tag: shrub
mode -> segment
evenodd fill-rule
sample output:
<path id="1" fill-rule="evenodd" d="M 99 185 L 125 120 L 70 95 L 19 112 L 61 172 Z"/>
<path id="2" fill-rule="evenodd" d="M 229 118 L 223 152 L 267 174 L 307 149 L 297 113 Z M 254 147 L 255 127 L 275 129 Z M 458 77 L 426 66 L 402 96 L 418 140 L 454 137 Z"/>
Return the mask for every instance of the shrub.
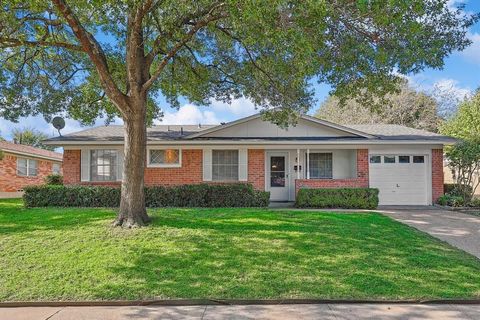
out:
<path id="1" fill-rule="evenodd" d="M 463 197 L 461 196 L 449 194 L 444 194 L 437 199 L 437 203 L 443 206 L 460 207 L 465 205 L 465 202 Z"/>
<path id="2" fill-rule="evenodd" d="M 467 185 L 463 185 L 461 186 L 461 190 L 458 189 L 457 184 L 451 183 L 449 184 L 444 184 L 444 193 L 456 196 L 462 196 L 462 190 L 466 190 L 469 193 L 473 193 L 473 190 L 471 186 Z"/>
<path id="3" fill-rule="evenodd" d="M 269 193 L 261 191 L 254 190 L 252 186 L 248 184 L 223 184 L 219 185 L 211 184 L 199 184 L 197 185 L 186 185 L 167 187 L 161 186 L 145 187 L 145 201 L 147 207 L 267 207 L 269 203 Z M 120 188 L 114 187 L 92 186 L 63 186 L 46 185 L 42 186 L 29 186 L 24 189 L 24 202 L 26 207 L 46 207 L 50 206 L 63 207 L 118 207 L 120 202 Z"/>
<path id="4" fill-rule="evenodd" d="M 470 201 L 469 206 L 477 208 L 480 208 L 480 198 L 474 198 Z"/>
<path id="5" fill-rule="evenodd" d="M 303 188 L 298 191 L 296 203 L 296 206 L 302 208 L 329 208 L 362 209 L 375 209 L 378 205 L 378 196 L 379 190 L 374 188 L 331 188 L 311 189 Z"/>
<path id="6" fill-rule="evenodd" d="M 52 174 L 45 177 L 45 183 L 48 185 L 63 185 L 63 176 L 58 174 Z"/>

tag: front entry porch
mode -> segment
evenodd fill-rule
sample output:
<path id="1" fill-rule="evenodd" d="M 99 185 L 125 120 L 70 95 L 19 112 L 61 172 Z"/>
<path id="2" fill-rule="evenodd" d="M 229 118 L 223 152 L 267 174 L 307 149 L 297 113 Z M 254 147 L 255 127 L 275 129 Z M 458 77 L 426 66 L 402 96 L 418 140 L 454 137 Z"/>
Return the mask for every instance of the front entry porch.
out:
<path id="1" fill-rule="evenodd" d="M 295 197 L 299 188 L 325 188 L 348 187 L 368 187 L 368 150 L 364 149 L 308 149 L 274 150 L 265 150 L 265 190 L 271 192 L 271 201 L 295 201 Z"/>

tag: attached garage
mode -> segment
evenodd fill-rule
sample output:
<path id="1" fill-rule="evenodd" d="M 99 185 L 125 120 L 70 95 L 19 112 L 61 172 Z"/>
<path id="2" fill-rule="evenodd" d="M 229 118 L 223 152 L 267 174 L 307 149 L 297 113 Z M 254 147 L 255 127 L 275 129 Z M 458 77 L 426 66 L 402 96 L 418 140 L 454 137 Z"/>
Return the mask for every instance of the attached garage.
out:
<path id="1" fill-rule="evenodd" d="M 431 176 L 430 155 L 426 154 L 370 154 L 369 159 L 369 177 L 370 187 L 379 189 L 379 205 L 429 205 L 432 203 L 431 198 Z"/>

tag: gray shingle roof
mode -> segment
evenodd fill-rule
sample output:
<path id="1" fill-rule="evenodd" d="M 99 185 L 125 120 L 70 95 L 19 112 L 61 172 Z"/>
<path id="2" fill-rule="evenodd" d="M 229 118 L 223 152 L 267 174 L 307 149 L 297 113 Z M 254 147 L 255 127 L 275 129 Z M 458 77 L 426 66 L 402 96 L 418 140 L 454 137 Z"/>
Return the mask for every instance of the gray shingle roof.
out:
<path id="1" fill-rule="evenodd" d="M 455 139 L 450 137 L 445 136 L 435 133 L 424 130 L 417 129 L 395 124 L 366 124 L 364 125 L 346 125 L 347 127 L 370 134 L 375 136 L 381 139 L 388 140 L 430 140 L 434 141 L 439 140 L 450 140 L 454 143 Z"/>
<path id="2" fill-rule="evenodd" d="M 369 124 L 367 125 L 346 125 L 344 126 L 374 136 L 373 138 L 355 137 L 345 138 L 347 137 L 309 137 L 304 139 L 300 138 L 277 138 L 273 137 L 255 138 L 242 138 L 241 140 L 249 139 L 258 141 L 281 140 L 341 140 L 393 140 L 417 140 L 447 143 L 455 143 L 455 139 L 430 132 L 411 128 L 399 125 L 385 124 Z M 123 125 L 109 125 L 92 128 L 58 137 L 46 140 L 53 145 L 57 140 L 61 144 L 67 142 L 122 142 L 124 139 Z M 148 141 L 166 141 L 183 139 L 195 133 L 214 127 L 216 125 L 158 125 L 147 129 Z M 240 138 L 216 138 L 212 140 L 239 140 Z M 197 137 L 192 140 L 209 140 L 209 138 Z"/>
<path id="3" fill-rule="evenodd" d="M 88 129 L 64 135 L 60 137 L 56 137 L 48 140 L 47 141 L 105 141 L 124 141 L 124 134 L 123 125 L 110 125 L 108 126 L 102 126 Z M 212 127 L 215 125 L 201 125 L 200 127 L 197 125 L 158 125 L 147 128 L 147 136 L 149 141 L 175 140 Z M 182 132 L 182 127 L 183 129 L 183 135 Z"/>

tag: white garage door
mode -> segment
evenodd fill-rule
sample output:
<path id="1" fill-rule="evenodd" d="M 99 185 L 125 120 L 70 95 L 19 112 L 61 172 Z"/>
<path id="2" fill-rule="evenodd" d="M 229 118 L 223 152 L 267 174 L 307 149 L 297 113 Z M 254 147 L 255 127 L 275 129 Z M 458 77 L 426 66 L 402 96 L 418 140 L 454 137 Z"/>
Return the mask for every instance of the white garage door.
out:
<path id="1" fill-rule="evenodd" d="M 370 154 L 370 187 L 379 189 L 379 205 L 426 205 L 430 204 L 428 197 L 429 194 L 428 155 L 402 155 Z"/>

